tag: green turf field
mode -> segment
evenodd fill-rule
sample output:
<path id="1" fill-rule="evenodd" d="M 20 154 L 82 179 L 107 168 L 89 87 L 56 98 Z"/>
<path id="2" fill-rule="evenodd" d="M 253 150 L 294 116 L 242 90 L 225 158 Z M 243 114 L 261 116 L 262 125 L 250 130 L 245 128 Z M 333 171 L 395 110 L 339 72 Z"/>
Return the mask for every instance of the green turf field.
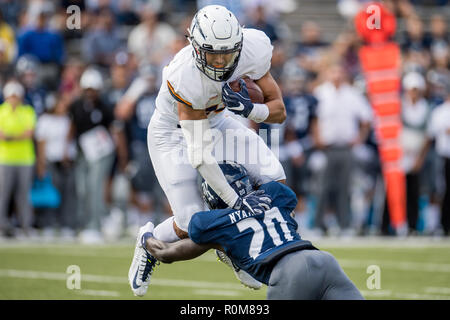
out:
<path id="1" fill-rule="evenodd" d="M 42 244 L 5 242 L 0 242 L 0 299 L 144 299 L 133 297 L 127 281 L 127 275 L 134 249 L 132 240 L 118 244 L 98 246 L 85 246 L 73 244 L 46 245 Z M 316 246 L 333 254 L 349 276 L 367 299 L 450 299 L 450 241 L 416 238 L 400 240 L 396 239 L 336 241 L 332 240 L 314 241 Z M 145 299 L 193 299 L 197 300 L 214 299 L 265 299 L 266 287 L 258 291 L 248 289 L 239 284 L 231 270 L 216 260 L 212 251 L 192 261 L 169 264 L 162 264 L 155 270 L 150 287 Z M 372 274 L 366 273 L 369 265 L 378 265 L 380 272 L 380 289 L 368 288 L 367 281 Z M 67 285 L 76 285 L 73 277 L 68 279 L 67 268 L 72 265 L 79 266 L 81 273 L 80 289 L 68 289 Z M 371 285 L 376 285 L 376 281 L 369 281 Z"/>

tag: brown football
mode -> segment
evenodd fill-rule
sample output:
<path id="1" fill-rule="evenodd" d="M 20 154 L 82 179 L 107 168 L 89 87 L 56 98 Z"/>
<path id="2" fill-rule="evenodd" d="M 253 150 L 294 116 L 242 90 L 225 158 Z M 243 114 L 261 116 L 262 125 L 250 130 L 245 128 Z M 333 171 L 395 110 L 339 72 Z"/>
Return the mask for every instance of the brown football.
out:
<path id="1" fill-rule="evenodd" d="M 262 90 L 260 88 L 252 79 L 248 78 L 243 78 L 246 84 L 250 98 L 253 103 L 264 103 L 264 98 Z M 240 90 L 239 80 L 236 80 L 229 83 L 229 84 L 231 88 L 234 92 L 239 92 Z"/>

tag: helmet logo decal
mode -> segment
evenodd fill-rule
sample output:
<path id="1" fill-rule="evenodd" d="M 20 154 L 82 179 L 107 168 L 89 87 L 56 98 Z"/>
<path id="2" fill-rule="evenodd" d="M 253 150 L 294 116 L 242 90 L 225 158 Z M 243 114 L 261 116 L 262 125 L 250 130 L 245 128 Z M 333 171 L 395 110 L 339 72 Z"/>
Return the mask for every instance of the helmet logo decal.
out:
<path id="1" fill-rule="evenodd" d="M 213 33 L 216 38 L 221 40 L 230 39 L 232 35 L 232 29 L 231 25 L 227 19 L 227 24 L 221 23 L 223 24 L 216 23 L 216 21 L 214 21 L 211 27 Z"/>

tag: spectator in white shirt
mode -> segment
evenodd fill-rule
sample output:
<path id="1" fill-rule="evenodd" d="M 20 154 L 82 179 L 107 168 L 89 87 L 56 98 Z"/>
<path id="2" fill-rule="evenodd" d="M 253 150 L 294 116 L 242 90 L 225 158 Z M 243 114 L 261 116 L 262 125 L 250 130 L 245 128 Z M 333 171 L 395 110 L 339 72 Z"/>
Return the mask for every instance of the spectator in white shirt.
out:
<path id="1" fill-rule="evenodd" d="M 421 153 L 425 155 L 434 140 L 435 142 L 436 153 L 443 159 L 444 163 L 445 184 L 446 188 L 444 192 L 444 196 L 441 208 L 441 224 L 445 235 L 450 236 L 450 84 L 447 84 L 447 98 L 444 103 L 434 109 L 431 114 L 427 129 L 427 133 L 428 139 Z"/>
<path id="2" fill-rule="evenodd" d="M 166 23 L 159 21 L 157 12 L 150 3 L 142 6 L 140 13 L 142 22 L 131 31 L 128 38 L 128 50 L 135 55 L 140 63 L 148 63 L 160 65 L 165 58 L 170 45 L 176 38 L 176 33 L 172 26 Z"/>
<path id="3" fill-rule="evenodd" d="M 35 134 L 37 143 L 37 163 L 36 170 L 39 178 L 49 175 L 53 184 L 58 190 L 61 196 L 61 203 L 59 207 L 55 209 L 46 209 L 40 214 L 41 222 L 44 228 L 44 235 L 52 237 L 57 227 L 60 227 L 60 235 L 64 238 L 68 239 L 74 237 L 76 225 L 76 206 L 77 200 L 75 194 L 74 161 L 77 153 L 74 141 L 68 143 L 66 137 L 70 129 L 70 119 L 68 115 L 68 110 L 69 102 L 62 97 L 50 96 L 48 103 L 49 111 L 40 116 L 38 120 Z"/>
<path id="4" fill-rule="evenodd" d="M 431 110 L 428 103 L 424 97 L 426 86 L 425 79 L 420 73 L 414 72 L 409 72 L 403 79 L 402 84 L 404 91 L 402 98 L 402 109 L 401 114 L 403 127 L 401 137 L 401 144 L 403 152 L 402 165 L 406 175 L 407 220 L 410 234 L 417 232 L 417 224 L 419 213 L 420 181 L 420 173 L 424 163 L 426 154 L 420 152 L 426 142 L 426 127 Z"/>
<path id="5" fill-rule="evenodd" d="M 325 211 L 328 207 L 331 193 L 335 195 L 335 210 L 340 228 L 344 234 L 351 232 L 350 187 L 350 181 L 352 173 L 352 147 L 363 143 L 367 138 L 370 128 L 370 123 L 372 115 L 370 107 L 366 99 L 359 91 L 346 81 L 346 73 L 341 65 L 337 64 L 327 69 L 326 81 L 315 89 L 314 94 L 318 101 L 317 114 L 318 124 L 314 136 L 316 146 L 324 151 L 327 159 L 327 164 L 323 176 L 322 190 L 318 194 L 318 207 L 316 219 L 316 226 L 326 231 L 323 219 Z"/>

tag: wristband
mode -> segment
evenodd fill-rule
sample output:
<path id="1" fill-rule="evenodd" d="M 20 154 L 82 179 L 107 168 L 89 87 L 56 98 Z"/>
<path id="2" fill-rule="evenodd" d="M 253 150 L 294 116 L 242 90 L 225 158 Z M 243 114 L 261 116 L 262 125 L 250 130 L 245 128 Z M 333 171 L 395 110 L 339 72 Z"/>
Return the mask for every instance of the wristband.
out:
<path id="1" fill-rule="evenodd" d="M 253 106 L 254 106 L 247 118 L 252 120 L 258 123 L 265 121 L 269 115 L 269 109 L 267 105 L 266 104 L 262 104 L 254 103 Z"/>

